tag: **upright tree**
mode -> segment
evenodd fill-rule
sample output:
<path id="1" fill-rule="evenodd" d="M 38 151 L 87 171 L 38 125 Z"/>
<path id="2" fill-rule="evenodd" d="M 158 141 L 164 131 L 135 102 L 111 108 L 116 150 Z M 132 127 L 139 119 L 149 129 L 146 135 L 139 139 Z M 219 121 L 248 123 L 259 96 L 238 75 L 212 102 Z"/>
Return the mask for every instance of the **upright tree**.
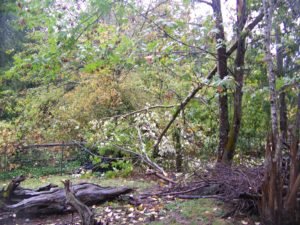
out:
<path id="1" fill-rule="evenodd" d="M 236 53 L 234 65 L 234 78 L 235 82 L 234 101 L 234 106 L 233 119 L 230 128 L 228 139 L 224 151 L 222 155 L 222 163 L 230 164 L 233 158 L 238 137 L 240 129 L 242 116 L 242 100 L 243 96 L 244 74 L 245 57 L 246 49 L 245 45 L 246 37 L 242 33 L 247 20 L 247 0 L 237 0 L 236 8 L 237 20 L 235 25 L 236 29 L 237 48 Z"/>
<path id="2" fill-rule="evenodd" d="M 265 173 L 263 186 L 262 201 L 262 217 L 265 224 L 273 224 L 278 225 L 282 224 L 282 189 L 281 166 L 282 157 L 280 137 L 278 127 L 278 108 L 277 101 L 276 80 L 276 76 L 273 63 L 274 60 L 271 51 L 272 42 L 271 35 L 273 23 L 273 15 L 275 8 L 274 2 L 271 0 L 264 0 L 263 5 L 265 17 L 264 34 L 265 60 L 267 67 L 267 71 L 269 86 L 270 103 L 271 125 L 271 134 L 266 152 L 265 161 Z"/>
<path id="3" fill-rule="evenodd" d="M 216 32 L 215 37 L 217 53 L 217 72 L 220 79 L 224 79 L 228 74 L 227 64 L 226 43 L 224 31 L 223 19 L 221 5 L 221 0 L 212 0 L 212 6 L 215 20 Z M 227 92 L 226 88 L 220 88 L 219 93 L 219 134 L 218 157 L 218 161 L 221 161 L 223 152 L 224 152 L 228 139 L 229 126 L 228 109 L 228 99 Z"/>

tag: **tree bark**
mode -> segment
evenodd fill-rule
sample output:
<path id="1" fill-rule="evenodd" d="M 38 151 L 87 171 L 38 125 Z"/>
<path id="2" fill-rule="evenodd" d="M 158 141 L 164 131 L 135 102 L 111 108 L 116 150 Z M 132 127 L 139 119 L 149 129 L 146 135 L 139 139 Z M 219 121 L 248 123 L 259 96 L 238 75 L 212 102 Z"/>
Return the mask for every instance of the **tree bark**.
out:
<path id="1" fill-rule="evenodd" d="M 222 162 L 226 164 L 231 164 L 232 160 L 234 156 L 236 144 L 240 130 L 242 114 L 242 102 L 243 92 L 244 74 L 245 54 L 246 50 L 245 45 L 245 37 L 242 36 L 242 32 L 246 22 L 247 18 L 246 11 L 246 7 L 247 3 L 246 0 L 237 0 L 237 25 L 236 23 L 237 29 L 237 51 L 235 61 L 235 65 L 234 76 L 236 84 L 234 96 L 234 112 L 232 124 L 230 129 L 227 143 L 224 152 L 222 156 Z"/>
<path id="2" fill-rule="evenodd" d="M 295 224 L 299 224 L 300 220 L 299 216 L 297 216 L 297 210 L 299 211 L 299 208 L 297 209 L 297 198 L 297 194 L 299 190 L 300 184 L 300 157 L 299 159 L 300 153 L 299 145 L 300 135 L 300 85 L 298 85 L 298 90 L 297 111 L 296 118 L 294 126 L 292 131 L 291 138 L 291 148 L 290 152 L 291 162 L 290 161 L 289 187 L 286 199 L 285 206 L 285 211 L 287 216 L 291 222 Z"/>
<path id="3" fill-rule="evenodd" d="M 267 0 L 263 0 L 264 11 L 265 17 L 264 38 L 265 50 L 265 59 L 267 66 L 268 79 L 269 83 L 270 102 L 271 118 L 272 132 L 269 145 L 266 152 L 265 165 L 265 175 L 262 190 L 262 209 L 261 207 L 262 219 L 265 224 L 271 224 L 278 225 L 282 224 L 282 190 L 281 167 L 281 151 L 278 128 L 277 104 L 276 97 L 277 99 L 276 84 L 276 77 L 274 71 L 273 64 L 273 60 L 271 52 L 271 35 L 273 19 L 273 13 L 275 8 L 272 1 Z"/>
<path id="4" fill-rule="evenodd" d="M 158 157 L 159 147 L 159 145 L 162 139 L 166 134 L 168 130 L 180 114 L 180 113 L 194 97 L 204 86 L 205 85 L 199 84 L 186 96 L 186 97 L 180 104 L 177 108 L 171 119 L 167 125 L 163 130 L 157 140 L 153 148 L 153 152 L 152 156 L 155 157 L 153 158 Z M 260 12 L 256 18 L 245 28 L 241 34 L 241 38 L 246 38 L 249 34 L 259 22 L 263 19 L 264 15 L 263 11 L 261 9 Z M 238 41 L 234 41 L 233 45 L 232 45 L 226 53 L 227 58 L 228 57 L 236 50 L 238 45 Z M 215 66 L 209 73 L 206 78 L 207 80 L 211 80 L 217 71 L 217 66 Z"/>
<path id="5" fill-rule="evenodd" d="M 216 27 L 217 31 L 215 35 L 216 44 L 217 52 L 217 73 L 222 80 L 227 74 L 227 61 L 226 46 L 225 39 L 223 22 L 221 6 L 220 0 L 212 0 L 212 6 L 215 19 Z M 228 139 L 229 126 L 228 111 L 228 101 L 227 92 L 226 88 L 222 88 L 219 94 L 219 133 L 218 156 L 218 161 L 221 161 L 223 152 L 224 152 Z"/>
<path id="6" fill-rule="evenodd" d="M 181 143 L 181 139 L 180 128 L 178 127 L 176 127 L 173 132 L 173 141 L 175 146 L 176 154 L 176 171 L 178 172 L 182 172 L 182 167 L 183 155 Z"/>
<path id="7" fill-rule="evenodd" d="M 8 185 L 7 187 L 2 189 L 0 192 L 0 206 L 11 201 L 11 197 L 12 197 L 14 192 L 18 186 L 19 186 L 21 182 L 25 180 L 25 176 L 21 175 L 13 179 L 12 180 Z"/>
<path id="8" fill-rule="evenodd" d="M 281 143 L 286 143 L 287 141 L 287 108 L 285 98 L 285 92 L 283 91 L 279 93 L 279 111 L 280 117 L 279 115 L 280 122 Z M 277 73 L 277 77 L 281 79 L 284 75 L 283 64 L 283 51 L 284 47 L 282 45 L 281 37 L 281 33 L 279 25 L 277 25 L 275 30 L 276 46 L 277 46 L 276 51 L 276 55 Z"/>
<path id="9" fill-rule="evenodd" d="M 78 200 L 73 192 L 72 190 L 71 192 L 71 184 L 70 180 L 64 180 L 66 181 L 62 181 L 64 185 L 65 189 L 66 201 L 66 203 L 71 205 L 78 213 L 80 216 L 82 225 L 94 225 L 96 224 L 96 220 L 94 219 L 94 215 L 92 211 L 84 204 L 79 200 Z"/>
<path id="10" fill-rule="evenodd" d="M 63 188 L 53 188 L 53 185 L 49 185 L 47 189 L 45 185 L 41 191 L 28 189 L 17 187 L 13 192 L 10 199 L 9 204 L 7 203 L 1 208 L 6 211 L 10 211 L 22 216 L 30 215 L 43 214 L 62 213 L 72 211 L 72 209 L 68 207 L 65 191 Z M 78 200 L 84 204 L 91 205 L 101 203 L 115 198 L 122 194 L 130 193 L 133 189 L 126 187 L 118 187 L 114 188 L 106 187 L 102 187 L 98 185 L 90 183 L 82 183 L 73 185 L 73 192 Z"/>

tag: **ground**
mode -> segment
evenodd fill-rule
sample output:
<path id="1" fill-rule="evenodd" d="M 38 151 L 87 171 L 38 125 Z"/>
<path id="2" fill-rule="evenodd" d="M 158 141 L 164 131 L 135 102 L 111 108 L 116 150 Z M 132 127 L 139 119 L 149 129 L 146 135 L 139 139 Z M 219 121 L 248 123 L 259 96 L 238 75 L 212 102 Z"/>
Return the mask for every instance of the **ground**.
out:
<path id="1" fill-rule="evenodd" d="M 253 220 L 245 218 L 235 219 L 230 218 L 224 219 L 222 217 L 227 209 L 224 203 L 211 199 L 184 200 L 176 199 L 170 196 L 160 198 L 154 195 L 140 200 L 140 204 L 135 206 L 131 205 L 124 199 L 120 199 L 100 205 L 91 207 L 94 210 L 97 220 L 110 224 L 127 225 L 132 224 L 171 225 L 219 225 L 242 224 L 254 224 Z M 30 178 L 23 182 L 22 186 L 28 188 L 35 188 L 48 183 L 62 185 L 61 180 L 70 179 L 72 183 L 87 182 L 95 183 L 104 186 L 128 186 L 135 189 L 133 197 L 141 196 L 144 193 L 155 193 L 163 184 L 145 177 L 139 176 L 135 176 L 127 179 L 121 178 L 109 179 L 91 176 L 79 177 L 51 175 L 38 178 Z M 0 224 L 6 224 L 11 225 L 15 224 L 46 225 L 59 225 L 80 224 L 80 218 L 75 212 L 74 214 L 42 216 L 37 218 L 16 218 L 14 214 L 9 221 L 2 221 L 0 216 Z M 9 182 L 4 182 L 0 180 L 1 187 Z"/>

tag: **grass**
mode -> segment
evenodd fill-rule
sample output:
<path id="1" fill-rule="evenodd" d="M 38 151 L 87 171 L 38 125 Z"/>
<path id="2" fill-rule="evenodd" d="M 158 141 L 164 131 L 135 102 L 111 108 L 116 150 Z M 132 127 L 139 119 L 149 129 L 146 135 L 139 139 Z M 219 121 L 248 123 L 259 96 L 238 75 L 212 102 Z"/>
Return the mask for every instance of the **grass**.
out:
<path id="1" fill-rule="evenodd" d="M 41 166 L 36 167 L 32 166 L 33 167 L 24 167 L 16 169 L 12 171 L 4 172 L 0 173 L 0 182 L 4 180 L 9 180 L 16 176 L 25 175 L 32 177 L 39 177 L 48 175 L 53 174 L 58 174 L 62 172 L 67 172 L 79 167 L 80 166 L 80 162 L 75 161 L 64 164 L 62 171 L 59 166 L 55 167 L 53 166 L 49 166 L 39 167 Z"/>
<path id="2" fill-rule="evenodd" d="M 197 199 L 195 200 L 177 200 L 174 202 L 170 203 L 165 206 L 165 209 L 169 212 L 167 217 L 161 221 L 151 223 L 151 225 L 180 225 L 184 224 L 195 225 L 202 224 L 223 225 L 227 225 L 234 224 L 227 220 L 220 218 L 224 213 L 224 205 L 220 202 L 210 199 Z"/>
<path id="3" fill-rule="evenodd" d="M 62 186 L 62 182 L 60 181 L 68 179 L 72 181 L 72 183 L 88 182 L 98 184 L 102 186 L 127 186 L 133 188 L 137 188 L 141 190 L 145 189 L 153 185 L 155 183 L 149 182 L 145 182 L 142 180 L 133 180 L 129 178 L 128 179 L 122 178 L 107 179 L 107 178 L 98 177 L 90 175 L 91 176 L 86 176 L 83 178 L 75 178 L 70 175 L 49 175 L 45 176 L 41 176 L 39 177 L 35 176 L 28 178 L 23 182 L 22 182 L 21 186 L 25 188 L 29 188 L 33 189 L 49 183 L 55 184 L 61 186 Z M 8 184 L 10 180 L 8 179 L 6 180 L 0 181 L 0 188 Z"/>

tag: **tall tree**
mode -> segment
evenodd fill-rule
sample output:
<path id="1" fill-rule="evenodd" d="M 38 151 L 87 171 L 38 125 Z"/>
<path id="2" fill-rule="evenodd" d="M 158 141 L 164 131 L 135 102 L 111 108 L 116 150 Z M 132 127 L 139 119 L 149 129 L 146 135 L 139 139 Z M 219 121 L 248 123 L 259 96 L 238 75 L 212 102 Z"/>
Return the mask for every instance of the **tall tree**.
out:
<path id="1" fill-rule="evenodd" d="M 245 43 L 245 38 L 242 34 L 247 18 L 247 4 L 246 0 L 237 0 L 236 9 L 237 17 L 236 28 L 237 48 L 234 67 L 234 76 L 236 85 L 234 95 L 234 111 L 233 120 L 230 129 L 227 143 L 222 156 L 222 163 L 230 164 L 233 158 L 241 124 L 242 110 L 243 85 L 244 81 L 244 74 L 245 54 L 246 50 Z"/>
<path id="2" fill-rule="evenodd" d="M 275 6 L 272 0 L 263 0 L 263 4 L 265 17 L 264 36 L 265 54 L 265 61 L 267 65 L 267 70 L 269 86 L 270 103 L 271 121 L 271 136 L 269 146 L 266 150 L 265 165 L 265 174 L 263 186 L 262 205 L 262 218 L 265 224 L 273 224 L 277 225 L 282 224 L 282 187 L 281 168 L 281 164 L 282 158 L 280 137 L 278 129 L 278 115 L 276 83 L 276 75 L 274 71 L 273 61 L 274 61 L 271 51 L 272 40 L 271 39 L 271 34 L 273 22 L 273 15 L 275 8 Z"/>
<path id="3" fill-rule="evenodd" d="M 226 43 L 224 32 L 223 17 L 222 15 L 221 2 L 220 0 L 213 0 L 212 5 L 216 26 L 215 24 L 217 30 L 215 36 L 217 52 L 217 72 L 220 79 L 224 79 L 228 74 L 227 64 Z M 224 152 L 228 139 L 229 126 L 228 109 L 228 100 L 227 91 L 224 87 L 219 94 L 219 123 L 220 121 L 219 130 L 219 134 L 218 157 L 218 161 L 221 161 L 223 152 Z"/>
<path id="4" fill-rule="evenodd" d="M 281 39 L 282 33 L 280 29 L 280 25 L 276 24 L 275 34 L 276 42 L 276 57 L 277 77 L 281 79 L 284 75 L 283 64 L 284 54 L 283 56 L 284 47 Z M 280 125 L 281 141 L 286 144 L 287 138 L 287 109 L 285 97 L 285 92 L 283 91 L 279 93 L 279 109 L 280 121 Z"/>

